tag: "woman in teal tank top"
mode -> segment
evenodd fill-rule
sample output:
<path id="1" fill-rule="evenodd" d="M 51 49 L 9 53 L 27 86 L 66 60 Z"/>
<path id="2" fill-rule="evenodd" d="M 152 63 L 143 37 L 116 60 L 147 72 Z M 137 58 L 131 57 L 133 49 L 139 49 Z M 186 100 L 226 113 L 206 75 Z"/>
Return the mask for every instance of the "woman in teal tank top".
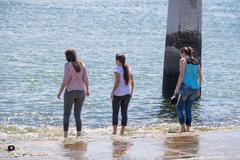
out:
<path id="1" fill-rule="evenodd" d="M 180 71 L 177 84 L 174 93 L 175 95 L 178 94 L 180 95 L 180 100 L 178 104 L 177 105 L 176 109 L 178 116 L 179 122 L 181 126 L 181 128 L 180 132 L 189 132 L 190 130 L 192 119 L 192 106 L 195 100 L 199 93 L 199 97 L 200 95 L 200 89 L 202 80 L 202 76 L 201 67 L 198 61 L 198 60 L 193 57 L 193 49 L 190 47 L 182 47 L 180 51 L 181 58 L 179 64 Z M 185 110 L 185 115 L 184 113 Z"/>

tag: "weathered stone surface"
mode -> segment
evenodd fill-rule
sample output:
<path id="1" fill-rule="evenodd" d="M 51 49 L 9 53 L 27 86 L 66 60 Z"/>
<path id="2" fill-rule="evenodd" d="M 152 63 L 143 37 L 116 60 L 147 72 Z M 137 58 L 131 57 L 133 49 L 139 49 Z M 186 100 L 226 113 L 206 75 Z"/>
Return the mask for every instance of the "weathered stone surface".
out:
<path id="1" fill-rule="evenodd" d="M 177 81 L 179 73 L 179 61 L 180 57 L 179 53 L 179 49 L 186 46 L 190 46 L 195 50 L 194 55 L 201 63 L 201 51 L 202 41 L 201 37 L 202 21 L 202 0 L 169 0 L 168 14 L 167 27 L 167 33 L 166 38 L 164 63 L 163 80 L 163 87 L 162 91 L 164 97 L 169 97 L 173 94 Z"/>

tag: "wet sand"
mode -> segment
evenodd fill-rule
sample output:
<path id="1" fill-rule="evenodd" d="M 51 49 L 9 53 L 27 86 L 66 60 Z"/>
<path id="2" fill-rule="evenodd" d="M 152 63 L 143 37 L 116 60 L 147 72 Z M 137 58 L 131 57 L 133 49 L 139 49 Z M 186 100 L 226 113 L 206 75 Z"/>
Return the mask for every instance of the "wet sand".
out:
<path id="1" fill-rule="evenodd" d="M 45 137 L 22 135 L 21 137 L 4 133 L 1 133 L 0 144 L 0 160 L 6 160 L 13 159 L 26 160 L 45 159 L 49 160 L 60 159 L 84 160 L 93 159 L 122 159 L 127 160 L 134 159 L 143 159 L 147 160 L 158 159 L 168 160 L 173 159 L 214 159 L 219 160 L 224 159 L 240 159 L 240 154 L 239 150 L 240 146 L 240 129 L 226 130 L 202 132 L 203 131 L 187 133 L 170 133 L 148 134 L 144 134 L 120 136 L 111 136 L 111 132 L 102 134 L 86 134 L 77 139 L 72 134 L 67 140 L 60 137 Z M 7 146 L 13 142 L 17 150 L 9 152 L 6 150 Z"/>

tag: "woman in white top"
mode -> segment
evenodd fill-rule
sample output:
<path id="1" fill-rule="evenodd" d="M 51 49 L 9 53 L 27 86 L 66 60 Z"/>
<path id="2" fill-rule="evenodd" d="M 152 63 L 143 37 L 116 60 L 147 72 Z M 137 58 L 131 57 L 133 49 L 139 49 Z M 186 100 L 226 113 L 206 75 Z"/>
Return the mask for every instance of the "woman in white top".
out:
<path id="1" fill-rule="evenodd" d="M 125 56 L 122 54 L 117 54 L 116 57 L 116 65 L 114 72 L 115 77 L 115 81 L 111 96 L 112 100 L 112 110 L 113 108 L 112 116 L 113 134 L 115 135 L 117 131 L 118 119 L 119 108 L 121 107 L 121 114 L 122 118 L 121 123 L 121 131 L 120 133 L 122 136 L 125 130 L 125 126 L 127 125 L 127 115 L 128 105 L 132 96 L 133 92 L 134 84 L 133 80 L 133 76 L 129 67 L 126 63 L 125 65 Z"/>

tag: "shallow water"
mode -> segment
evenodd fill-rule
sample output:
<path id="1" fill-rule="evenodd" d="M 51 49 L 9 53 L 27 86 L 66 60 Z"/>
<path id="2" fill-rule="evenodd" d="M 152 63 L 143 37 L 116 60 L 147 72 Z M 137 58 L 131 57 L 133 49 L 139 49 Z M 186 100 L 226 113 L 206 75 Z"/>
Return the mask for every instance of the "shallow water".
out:
<path id="1" fill-rule="evenodd" d="M 122 0 L 118 1 L 104 0 L 73 1 L 61 0 L 43 0 L 39 1 L 25 0 L 0 0 L 0 55 L 1 59 L 0 78 L 0 125 L 7 126 L 39 127 L 37 126 L 62 128 L 62 100 L 57 100 L 56 95 L 63 77 L 64 55 L 64 50 L 69 47 L 76 48 L 78 55 L 85 60 L 90 78 L 90 92 L 91 96 L 87 98 L 82 113 L 83 125 L 87 128 L 99 128 L 111 126 L 111 102 L 110 95 L 113 84 L 114 55 L 119 52 L 126 52 L 128 62 L 133 70 L 136 89 L 129 107 L 129 125 L 133 127 L 154 126 L 160 123 L 177 123 L 175 110 L 161 97 L 163 66 L 163 58 L 165 42 L 167 14 L 167 0 L 145 0 L 141 1 L 135 0 Z M 240 58 L 239 49 L 240 5 L 237 0 L 213 0 L 211 1 L 203 1 L 203 47 L 202 51 L 203 75 L 202 98 L 193 106 L 193 117 L 194 125 L 202 127 L 231 126 L 240 126 L 240 108 L 238 103 L 240 93 L 239 82 L 240 72 L 238 62 Z M 72 115 L 71 120 L 71 127 L 74 127 L 74 119 Z"/>
<path id="2" fill-rule="evenodd" d="M 0 139 L 0 159 L 17 159 L 21 160 L 53 159 L 66 160 L 70 159 L 72 160 L 76 159 L 77 160 L 81 159 L 85 160 L 92 159 L 118 159 L 125 160 L 144 159 L 148 160 L 155 159 L 163 160 L 182 159 L 205 159 L 209 160 L 216 159 L 239 159 L 240 155 L 238 150 L 239 146 L 239 130 L 224 130 L 220 131 L 209 132 L 205 133 L 201 132 L 184 133 L 180 134 L 170 133 L 168 134 L 143 137 L 139 136 L 129 136 L 128 134 L 124 136 L 110 136 L 110 134 L 106 135 L 99 132 L 92 135 L 88 134 L 84 135 L 80 138 L 76 138 L 72 136 L 64 140 L 58 137 L 47 137 L 49 138 L 35 137 L 33 141 L 33 135 L 27 135 L 23 137 L 14 135 L 5 135 L 9 139 L 14 139 L 15 141 L 16 150 L 11 152 L 6 151 L 7 146 L 9 143 Z"/>

